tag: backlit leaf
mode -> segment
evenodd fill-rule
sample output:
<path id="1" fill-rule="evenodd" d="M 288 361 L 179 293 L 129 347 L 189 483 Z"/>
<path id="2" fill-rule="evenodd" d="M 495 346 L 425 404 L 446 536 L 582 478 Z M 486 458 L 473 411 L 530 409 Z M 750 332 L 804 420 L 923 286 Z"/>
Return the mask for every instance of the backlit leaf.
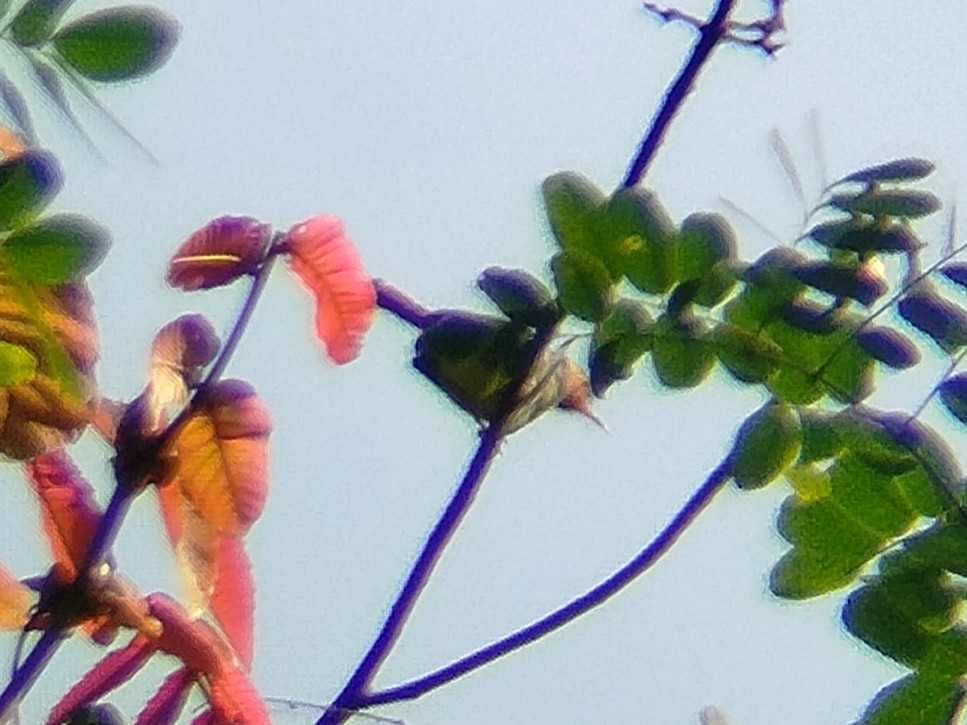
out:
<path id="1" fill-rule="evenodd" d="M 41 44 L 49 38 L 60 19 L 74 0 L 27 0 L 14 17 L 9 28 L 14 41 L 22 47 L 29 47 Z"/>
<path id="2" fill-rule="evenodd" d="M 30 382 L 36 373 L 38 361 L 34 354 L 25 347 L 5 342 L 0 342 L 0 386 L 10 387 Z"/>
<path id="3" fill-rule="evenodd" d="M 92 489 L 65 453 L 58 451 L 40 456 L 26 463 L 26 470 L 31 483 L 40 500 L 44 531 L 55 560 L 67 583 L 74 580 L 86 556 L 101 517 L 101 512 L 94 499 Z"/>
<path id="4" fill-rule="evenodd" d="M 601 397 L 614 382 L 631 377 L 634 364 L 652 347 L 653 340 L 651 334 L 652 322 L 646 309 L 638 303 L 628 299 L 621 299 L 614 305 L 609 315 L 596 326 L 589 354 L 590 385 L 594 395 Z"/>
<path id="5" fill-rule="evenodd" d="M 697 386 L 708 376 L 714 366 L 715 354 L 712 347 L 707 339 L 704 324 L 696 319 L 673 319 L 663 315 L 657 322 L 654 328 L 652 351 L 652 360 L 657 378 L 663 385 L 673 388 L 685 388 Z"/>
<path id="6" fill-rule="evenodd" d="M 552 233 L 562 250 L 581 253 L 595 258 L 603 263 L 600 230 L 601 208 L 606 200 L 605 196 L 588 178 L 573 172 L 560 172 L 545 179 L 541 187 L 545 209 Z"/>
<path id="7" fill-rule="evenodd" d="M 30 225 L 18 228 L 0 244 L 0 251 L 10 268 L 22 279 L 28 282 L 46 285 L 58 285 L 88 274 L 104 259 L 109 243 L 109 235 L 106 229 L 79 215 L 63 214 L 45 218 Z"/>
<path id="8" fill-rule="evenodd" d="M 29 150 L 21 155 L 3 160 L 0 164 L 0 230 L 12 228 L 43 209 L 52 199 L 60 189 L 62 182 L 59 164 L 53 156 L 45 152 L 34 150 Z"/>
<path id="9" fill-rule="evenodd" d="M 214 385 L 172 437 L 166 453 L 171 465 L 169 474 L 161 486 L 177 486 L 203 519 L 221 533 L 238 533 L 246 531 L 261 513 L 267 492 L 267 442 L 271 427 L 267 410 L 248 384 L 237 380 L 224 380 Z"/>
<path id="10" fill-rule="evenodd" d="M 967 424 L 967 373 L 961 373 L 945 379 L 939 388 L 940 398 L 946 408 L 962 423 Z"/>
<path id="11" fill-rule="evenodd" d="M 530 338 L 524 330 L 500 318 L 455 312 L 440 317 L 435 323 L 425 329 L 417 340 L 413 366 L 460 406 L 481 422 L 493 419 L 511 383 L 522 374 L 528 358 L 526 346 Z"/>
<path id="12" fill-rule="evenodd" d="M 933 172 L 935 165 L 928 160 L 911 157 L 891 161 L 862 169 L 845 176 L 836 183 L 842 183 L 857 182 L 861 183 L 878 182 L 913 181 L 924 178 Z"/>
<path id="13" fill-rule="evenodd" d="M 749 416 L 743 423 L 736 434 L 730 458 L 733 479 L 740 488 L 750 489 L 764 486 L 779 476 L 795 459 L 799 452 L 802 439 L 802 429 L 797 415 L 787 404 L 770 402 Z"/>
<path id="14" fill-rule="evenodd" d="M 940 268 L 940 273 L 959 286 L 963 288 L 967 288 L 967 263 L 951 263 Z"/>
<path id="15" fill-rule="evenodd" d="M 920 359 L 920 353 L 914 344 L 900 333 L 892 329 L 868 327 L 856 334 L 856 341 L 867 353 L 889 367 L 897 369 L 905 369 L 916 365 Z"/>
<path id="16" fill-rule="evenodd" d="M 735 257 L 736 243 L 734 232 L 723 216 L 717 214 L 703 213 L 693 213 L 683 220 L 678 236 L 678 246 L 682 279 L 705 278 L 716 263 Z"/>
<path id="17" fill-rule="evenodd" d="M 799 280 L 808 285 L 836 297 L 846 297 L 857 300 L 862 304 L 868 306 L 887 291 L 888 287 L 882 278 L 870 274 L 861 266 L 850 263 L 815 261 L 801 264 L 793 272 Z"/>
<path id="18" fill-rule="evenodd" d="M 552 324 L 557 320 L 559 313 L 551 291 L 534 276 L 523 270 L 506 269 L 498 267 L 489 267 L 477 278 L 477 285 L 509 319 L 538 328 Z"/>
<path id="19" fill-rule="evenodd" d="M 713 331 L 710 342 L 723 366 L 739 381 L 747 383 L 755 383 L 764 381 L 777 369 L 782 358 L 782 349 L 766 336 L 756 334 L 738 326 L 724 322 Z"/>
<path id="20" fill-rule="evenodd" d="M 105 9 L 88 14 L 60 29 L 52 38 L 53 46 L 64 61 L 82 76 L 95 81 L 110 82 L 132 79 L 151 73 L 168 60 L 178 39 L 178 27 L 175 21 L 155 8 L 140 6 L 130 6 Z"/>
<path id="21" fill-rule="evenodd" d="M 0 565 L 0 631 L 7 631 L 20 629 L 28 622 L 30 610 L 34 603 L 34 597 L 29 589 L 12 575 L 7 569 Z"/>
<path id="22" fill-rule="evenodd" d="M 52 709 L 47 718 L 48 725 L 57 725 L 64 722 L 71 713 L 84 706 L 96 701 L 126 682 L 142 668 L 155 650 L 149 638 L 138 633 L 127 645 L 106 655 L 86 673 L 81 678 L 60 700 Z"/>
<path id="23" fill-rule="evenodd" d="M 171 286 L 188 291 L 203 289 L 229 284 L 242 276 L 254 273 L 263 259 L 271 234 L 270 227 L 251 217 L 223 216 L 212 221 L 192 234 L 176 251 L 170 260 L 166 280 Z"/>
<path id="24" fill-rule="evenodd" d="M 556 254 L 550 262 L 561 305 L 568 313 L 589 321 L 599 321 L 605 317 L 610 307 L 612 294 L 610 275 L 603 263 L 591 255 L 576 251 L 566 251 Z"/>
<path id="25" fill-rule="evenodd" d="M 916 291 L 898 302 L 898 310 L 903 319 L 927 335 L 946 352 L 950 354 L 967 345 L 967 314 L 963 310 L 931 291 Z"/>
<path id="26" fill-rule="evenodd" d="M 929 215 L 940 209 L 942 203 L 935 195 L 929 192 L 917 190 L 889 190 L 878 189 L 858 194 L 834 194 L 829 201 L 830 205 L 851 213 L 867 214 L 877 218 L 888 217 L 917 218 Z"/>
<path id="27" fill-rule="evenodd" d="M 902 725 L 948 723 L 962 695 L 958 677 L 927 671 L 913 673 L 888 685 L 879 691 L 855 725 Z"/>
<path id="28" fill-rule="evenodd" d="M 27 381 L 7 387 L 0 387 L 0 454 L 17 459 L 25 459 L 59 447 L 75 437 L 91 415 L 89 404 L 93 395 L 93 367 L 97 357 L 97 347 L 89 293 L 83 283 L 76 282 L 52 288 L 28 284 L 9 271 L 0 254 L 0 337 L 9 344 L 19 346 L 29 351 L 37 361 L 35 374 Z"/>
<path id="29" fill-rule="evenodd" d="M 196 679 L 196 675 L 187 668 L 180 668 L 168 676 L 138 714 L 135 725 L 174 725 L 181 713 Z"/>
<path id="30" fill-rule="evenodd" d="M 254 645 L 254 587 L 249 560 L 239 537 L 223 536 L 219 540 L 214 563 L 215 573 L 209 607 L 220 627 L 235 650 L 247 671 L 252 665 Z"/>
<path id="31" fill-rule="evenodd" d="M 342 222 L 334 217 L 316 216 L 289 229 L 287 239 L 291 269 L 316 298 L 316 335 L 325 346 L 330 359 L 337 364 L 348 363 L 357 356 L 360 344 L 370 325 L 376 303 L 376 294 L 372 283 L 363 268 L 356 249 L 344 234 Z"/>
<path id="32" fill-rule="evenodd" d="M 913 252 L 923 245 L 906 224 L 885 225 L 848 219 L 821 223 L 810 229 L 807 236 L 826 248 L 840 250 L 850 250 L 862 255 L 872 253 L 904 253 Z"/>
<path id="33" fill-rule="evenodd" d="M 664 208 L 653 193 L 640 187 L 618 190 L 608 202 L 604 210 L 605 218 L 605 229 L 604 236 L 608 241 L 607 262 L 615 276 L 625 275 L 636 288 L 648 293 L 659 294 L 667 292 L 680 277 L 675 225 Z"/>

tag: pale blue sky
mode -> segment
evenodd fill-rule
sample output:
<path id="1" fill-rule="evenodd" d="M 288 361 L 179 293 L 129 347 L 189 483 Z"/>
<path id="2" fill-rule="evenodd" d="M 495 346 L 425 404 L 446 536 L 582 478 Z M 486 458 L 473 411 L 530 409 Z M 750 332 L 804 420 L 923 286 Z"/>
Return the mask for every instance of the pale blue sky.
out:
<path id="1" fill-rule="evenodd" d="M 162 163 L 154 167 L 81 102 L 77 109 L 110 161 L 100 165 L 59 120 L 37 119 L 67 169 L 58 209 L 87 212 L 113 230 L 115 247 L 92 279 L 104 342 L 100 377 L 105 395 L 130 399 L 143 386 L 149 341 L 157 328 L 182 312 L 205 311 L 225 330 L 242 288 L 186 296 L 167 290 L 162 282 L 166 257 L 194 228 L 223 213 L 247 214 L 283 228 L 319 212 L 341 215 L 368 268 L 430 306 L 484 306 L 472 283 L 487 265 L 520 266 L 541 274 L 552 249 L 538 203 L 539 182 L 554 171 L 575 168 L 609 189 L 618 183 L 662 92 L 693 38 L 684 26 L 662 27 L 632 0 L 401 2 L 366 0 L 162 0 L 158 4 L 182 23 L 182 41 L 169 65 L 146 82 L 99 94 Z M 309 301 L 282 273 L 272 282 L 229 374 L 251 380 L 273 412 L 272 487 L 267 510 L 248 538 L 258 588 L 255 681 L 265 695 L 321 702 L 333 696 L 365 650 L 423 538 L 460 475 L 475 442 L 475 429 L 408 367 L 413 335 L 381 314 L 358 361 L 340 370 L 327 364 L 312 341 Z M 780 484 L 754 494 L 726 491 L 658 567 L 615 600 L 552 636 L 418 700 L 378 711 L 413 725 L 489 725 L 493 723 L 644 723 L 693 725 L 702 706 L 715 703 L 738 725 L 829 725 L 851 721 L 878 688 L 902 672 L 849 638 L 838 626 L 840 594 L 801 604 L 782 603 L 766 591 L 766 576 L 785 547 L 773 529 L 774 510 L 786 492 Z M 436 668 L 534 619 L 593 585 L 639 551 L 727 451 L 732 431 L 762 398 L 718 376 L 697 391 L 673 394 L 657 389 L 647 366 L 596 406 L 610 435 L 576 416 L 552 415 L 510 439 L 377 683 L 389 685 Z M 947 2 L 789 0 L 788 45 L 775 62 L 734 47 L 719 50 L 646 179 L 678 219 L 695 210 L 726 211 L 718 197 L 727 197 L 788 240 L 797 233 L 801 212 L 769 148 L 769 130 L 778 127 L 801 162 L 808 190 L 820 184 L 806 117 L 817 111 L 831 175 L 899 156 L 922 155 L 939 162 L 930 186 L 947 200 L 957 198 L 967 165 L 965 6 Z M 121 566 L 145 591 L 176 586 L 147 496 L 129 519 L 118 545 Z M 97 653 L 79 643 L 37 685 L 33 700 L 52 701 Z M 893 382 L 884 403 L 910 408 L 933 382 L 926 372 Z M 3 556 L 20 574 L 40 571 L 45 555 L 27 526 L 28 543 Z M 775 243 L 742 219 L 734 219 L 746 260 Z M 82 460 L 106 493 L 106 468 L 89 444 Z M 133 713 L 136 694 L 154 682 L 139 681 L 121 701 Z M 72 15 L 111 3 L 77 0 Z M 22 500 L 3 519 L 32 515 Z M 753 16 L 767 3 L 744 2 L 743 16 Z M 702 14 L 711 3 L 688 2 L 681 5 Z"/>

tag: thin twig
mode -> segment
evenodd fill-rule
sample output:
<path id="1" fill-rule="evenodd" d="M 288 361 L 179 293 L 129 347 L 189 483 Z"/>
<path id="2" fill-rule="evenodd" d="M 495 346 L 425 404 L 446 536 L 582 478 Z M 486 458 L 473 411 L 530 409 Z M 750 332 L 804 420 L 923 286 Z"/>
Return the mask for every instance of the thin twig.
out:
<path id="1" fill-rule="evenodd" d="M 734 6 L 735 0 L 720 0 L 711 19 L 701 27 L 699 37 L 689 57 L 664 97 L 661 105 L 644 138 L 621 186 L 627 189 L 636 186 L 642 179 L 648 166 L 657 152 L 672 120 L 683 104 L 688 94 L 692 89 L 700 72 L 714 49 L 726 34 L 726 24 L 728 17 Z"/>

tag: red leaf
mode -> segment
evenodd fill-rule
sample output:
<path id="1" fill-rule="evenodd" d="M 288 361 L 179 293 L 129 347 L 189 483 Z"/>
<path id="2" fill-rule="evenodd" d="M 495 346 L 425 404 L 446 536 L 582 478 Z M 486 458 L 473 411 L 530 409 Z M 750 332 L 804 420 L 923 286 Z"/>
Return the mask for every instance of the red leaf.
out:
<path id="1" fill-rule="evenodd" d="M 317 336 L 325 345 L 329 359 L 338 364 L 348 363 L 357 356 L 361 340 L 370 326 L 376 303 L 375 288 L 363 268 L 356 249 L 343 232 L 342 222 L 334 216 L 317 216 L 292 227 L 287 234 L 287 246 L 292 270 L 315 297 L 316 305 L 315 323 Z"/>
<path id="2" fill-rule="evenodd" d="M 96 701 L 128 680 L 144 665 L 156 649 L 154 643 L 145 636 L 138 634 L 125 647 L 108 654 L 89 670 L 64 696 L 51 711 L 47 720 L 48 725 L 55 725 L 64 721 L 74 710 Z"/>
<path id="3" fill-rule="evenodd" d="M 166 279 L 170 285 L 188 291 L 226 285 L 246 274 L 254 273 L 263 259 L 265 250 L 270 238 L 270 227 L 251 217 L 224 216 L 214 220 L 192 234 L 177 250 L 170 261 Z"/>
<path id="4" fill-rule="evenodd" d="M 244 550 L 241 538 L 223 536 L 219 542 L 215 562 L 215 579 L 209 607 L 227 638 L 234 648 L 246 670 L 250 669 L 252 664 L 254 632 L 253 628 L 254 592 L 249 560 Z"/>
<path id="5" fill-rule="evenodd" d="M 219 725 L 214 714 L 210 709 L 203 712 L 191 722 L 191 725 Z"/>
<path id="6" fill-rule="evenodd" d="M 187 668 L 181 668 L 168 676 L 138 715 L 134 725 L 173 725 L 177 720 L 183 708 L 191 688 L 196 679 L 197 675 Z"/>
<path id="7" fill-rule="evenodd" d="M 176 602 L 163 594 L 150 594 L 148 598 L 150 613 L 162 623 L 163 631 L 156 643 L 159 649 L 178 658 L 189 668 L 212 677 L 223 670 L 229 670 L 235 668 L 235 655 L 213 630 L 200 620 L 191 619 L 183 608 Z"/>
<path id="8" fill-rule="evenodd" d="M 44 530 L 59 570 L 66 576 L 66 582 L 74 580 L 88 550 L 102 514 L 94 500 L 91 488 L 63 451 L 57 451 L 37 457 L 26 464 L 27 474 L 41 501 Z"/>
<path id="9" fill-rule="evenodd" d="M 227 670 L 210 679 L 208 698 L 218 722 L 232 723 L 234 725 L 272 725 L 269 715 L 261 698 L 244 673 L 238 670 Z"/>

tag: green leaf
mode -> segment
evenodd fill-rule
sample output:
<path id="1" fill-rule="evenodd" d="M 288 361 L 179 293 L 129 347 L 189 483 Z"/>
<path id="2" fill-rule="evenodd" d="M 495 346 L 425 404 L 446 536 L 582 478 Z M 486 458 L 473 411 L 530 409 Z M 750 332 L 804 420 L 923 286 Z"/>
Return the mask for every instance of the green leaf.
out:
<path id="1" fill-rule="evenodd" d="M 869 274 L 866 268 L 855 261 L 814 261 L 800 264 L 794 272 L 797 278 L 805 284 L 836 297 L 845 297 L 856 300 L 867 307 L 886 292 L 888 288 L 886 281 L 881 277 Z"/>
<path id="2" fill-rule="evenodd" d="M 38 212 L 54 197 L 62 184 L 59 166 L 55 158 L 46 152 L 36 151 L 28 151 L 19 157 L 0 162 L 0 230 L 12 228 Z"/>
<path id="3" fill-rule="evenodd" d="M 63 14 L 73 2 L 73 0 L 28 0 L 15 15 L 10 27 L 10 31 L 15 42 L 22 47 L 29 47 L 41 44 L 50 37 Z"/>
<path id="4" fill-rule="evenodd" d="M 875 549 L 864 550 L 854 541 L 846 541 L 839 545 L 817 548 L 795 547 L 782 556 L 770 573 L 770 589 L 777 596 L 787 599 L 799 600 L 821 595 L 847 585 L 856 578 L 859 568 L 875 554 Z"/>
<path id="5" fill-rule="evenodd" d="M 778 367 L 782 358 L 782 349 L 766 336 L 755 334 L 741 327 L 726 322 L 717 326 L 710 337 L 710 341 L 720 361 L 733 377 L 744 383 L 760 383 L 768 379 Z"/>
<path id="6" fill-rule="evenodd" d="M 523 270 L 513 270 L 496 267 L 489 267 L 477 278 L 477 285 L 510 320 L 538 328 L 554 324 L 558 317 L 558 311 L 551 291 L 534 276 Z"/>
<path id="7" fill-rule="evenodd" d="M 855 334 L 856 341 L 863 350 L 871 356 L 889 367 L 896 369 L 905 369 L 916 365 L 920 360 L 920 354 L 914 343 L 897 331 L 888 328 L 874 327 L 868 327 Z"/>
<path id="8" fill-rule="evenodd" d="M 818 224 L 807 232 L 808 237 L 824 247 L 836 250 L 849 250 L 863 256 L 873 253 L 911 253 L 924 246 L 906 224 L 894 224 L 888 225 L 876 224 L 850 217 L 844 220 L 837 220 Z"/>
<path id="9" fill-rule="evenodd" d="M 924 178 L 934 171 L 934 164 L 927 160 L 911 157 L 892 161 L 859 170 L 844 177 L 833 184 L 856 182 L 861 183 L 903 181 L 912 181 Z"/>
<path id="10" fill-rule="evenodd" d="M 10 387 L 28 382 L 33 379 L 37 369 L 38 361 L 34 354 L 29 350 L 19 345 L 0 341 L 0 387 Z"/>
<path id="11" fill-rule="evenodd" d="M 932 214 L 941 208 L 941 202 L 935 195 L 929 192 L 916 190 L 892 190 L 874 189 L 857 195 L 848 193 L 834 194 L 830 199 L 829 204 L 834 207 L 853 214 L 867 214 L 877 218 L 891 217 L 918 218 Z"/>
<path id="12" fill-rule="evenodd" d="M 507 388 L 522 373 L 528 357 L 526 349 L 529 338 L 522 328 L 499 318 L 458 312 L 444 315 L 436 322 L 424 330 L 417 340 L 413 365 L 457 404 L 481 421 L 491 420 L 497 412 Z"/>
<path id="13" fill-rule="evenodd" d="M 847 629 L 869 646 L 910 667 L 917 667 L 927 655 L 936 633 L 922 624 L 932 618 L 949 621 L 955 610 L 957 598 L 951 590 L 942 585 L 938 571 L 930 569 L 908 569 L 875 579 L 873 584 L 865 586 L 850 595 L 844 606 L 842 617 Z"/>
<path id="14" fill-rule="evenodd" d="M 171 55 L 178 37 L 178 27 L 175 21 L 154 8 L 139 6 L 130 6 L 97 11 L 85 16 L 61 29 L 53 37 L 54 47 L 64 61 L 82 76 L 95 81 L 110 82 L 132 79 L 149 74 L 165 63 Z"/>
<path id="15" fill-rule="evenodd" d="M 895 477 L 897 485 L 905 499 L 913 509 L 923 516 L 932 517 L 940 516 L 949 506 L 945 499 L 939 495 L 931 478 L 922 465 Z"/>
<path id="16" fill-rule="evenodd" d="M 546 212 L 552 232 L 562 250 L 580 252 L 603 261 L 604 253 L 601 241 L 601 209 L 606 201 L 605 195 L 587 178 L 577 173 L 567 171 L 554 174 L 542 183 L 542 193 Z"/>
<path id="17" fill-rule="evenodd" d="M 46 285 L 62 284 L 70 280 L 87 274 L 98 265 L 106 253 L 110 238 L 106 229 L 81 216 L 64 214 L 49 217 L 29 226 L 19 228 L 0 243 L 0 253 L 11 267 L 26 281 Z"/>
<path id="18" fill-rule="evenodd" d="M 713 265 L 708 272 L 700 281 L 700 285 L 694 296 L 694 303 L 709 308 L 715 307 L 722 302 L 738 281 L 739 276 L 736 264 L 730 260 L 721 260 Z"/>
<path id="19" fill-rule="evenodd" d="M 835 421 L 838 437 L 845 451 L 860 458 L 868 465 L 889 476 L 897 476 L 906 473 L 918 465 L 916 458 L 908 449 L 890 435 L 888 431 L 878 422 L 854 412 L 836 416 Z"/>
<path id="20" fill-rule="evenodd" d="M 611 305 L 611 278 L 604 264 L 593 256 L 577 251 L 570 250 L 556 254 L 551 261 L 551 267 L 559 295 L 559 301 L 564 310 L 573 315 L 589 321 L 601 321 L 607 314 Z"/>
<path id="21" fill-rule="evenodd" d="M 834 349 L 836 353 L 830 352 L 831 357 L 822 371 L 821 378 L 831 396 L 840 403 L 856 404 L 868 397 L 874 391 L 874 366 L 872 358 L 845 329 L 830 337 L 840 342 Z"/>
<path id="22" fill-rule="evenodd" d="M 695 319 L 677 319 L 663 315 L 655 325 L 652 349 L 652 359 L 658 380 L 665 386 L 673 388 L 684 388 L 693 387 L 701 383 L 711 371 L 715 360 L 714 352 L 705 338 L 704 325 Z"/>
<path id="23" fill-rule="evenodd" d="M 960 422 L 967 425 L 967 373 L 959 373 L 943 381 L 939 388 L 940 399 L 949 412 Z"/>
<path id="24" fill-rule="evenodd" d="M 596 326 L 590 350 L 589 361 L 590 384 L 594 395 L 600 398 L 614 382 L 627 379 L 631 376 L 635 364 L 652 346 L 652 321 L 646 309 L 638 303 L 628 299 L 621 299 L 613 307 L 610 314 Z"/>
<path id="25" fill-rule="evenodd" d="M 719 262 L 734 259 L 736 248 L 735 234 L 728 222 L 721 215 L 708 213 L 693 213 L 683 220 L 678 237 L 678 244 L 682 279 L 694 279 L 706 277 L 714 265 Z"/>
<path id="26" fill-rule="evenodd" d="M 777 478 L 793 463 L 799 452 L 802 439 L 802 431 L 798 416 L 790 406 L 779 402 L 771 402 L 756 411 L 745 420 L 737 432 L 730 457 L 732 476 L 737 486 L 744 489 L 752 489 L 764 486 Z"/>
<path id="27" fill-rule="evenodd" d="M 846 513 L 865 527 L 877 533 L 883 540 L 900 535 L 908 530 L 916 518 L 916 514 L 905 499 L 893 477 L 869 465 L 857 455 L 846 453 L 839 458 L 829 470 L 832 497 Z"/>
<path id="28" fill-rule="evenodd" d="M 967 314 L 959 307 L 949 302 L 930 289 L 921 289 L 900 300 L 897 309 L 903 319 L 928 336 L 946 353 L 951 354 L 967 345 Z"/>
<path id="29" fill-rule="evenodd" d="M 802 442 L 799 459 L 800 463 L 807 463 L 824 460 L 837 456 L 843 449 L 845 444 L 841 439 L 835 416 L 820 410 L 808 408 L 798 410 L 802 429 Z"/>
<path id="30" fill-rule="evenodd" d="M 652 294 L 665 294 L 680 278 L 680 267 L 674 225 L 667 212 L 652 192 L 636 187 L 631 189 L 621 189 L 612 196 L 604 210 L 604 226 L 609 245 L 609 265 L 617 276 L 624 275 L 639 290 Z"/>
<path id="31" fill-rule="evenodd" d="M 931 725 L 948 723 L 961 697 L 961 687 L 957 678 L 929 672 L 918 672 L 907 676 L 881 689 L 855 725 Z"/>

